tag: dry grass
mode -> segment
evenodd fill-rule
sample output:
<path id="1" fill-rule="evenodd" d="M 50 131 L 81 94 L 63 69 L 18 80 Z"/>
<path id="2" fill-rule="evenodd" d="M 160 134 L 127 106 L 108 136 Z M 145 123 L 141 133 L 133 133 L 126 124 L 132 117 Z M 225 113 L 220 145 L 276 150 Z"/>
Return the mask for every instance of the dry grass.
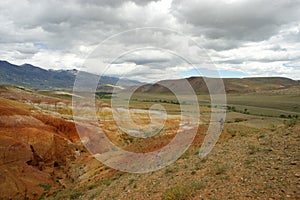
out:
<path id="1" fill-rule="evenodd" d="M 1 115 L 3 116 L 22 115 L 30 115 L 30 111 L 33 109 L 32 107 L 25 104 L 10 100 L 6 99 L 0 97 L 0 117 Z"/>

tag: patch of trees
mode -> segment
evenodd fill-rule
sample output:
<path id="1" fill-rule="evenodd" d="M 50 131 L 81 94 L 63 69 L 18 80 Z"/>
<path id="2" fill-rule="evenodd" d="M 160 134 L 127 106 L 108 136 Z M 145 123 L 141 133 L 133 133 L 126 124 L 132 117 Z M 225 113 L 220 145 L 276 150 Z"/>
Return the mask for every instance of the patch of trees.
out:
<path id="1" fill-rule="evenodd" d="M 100 92 L 96 92 L 96 96 L 100 99 L 110 99 L 112 96 L 112 92 L 106 92 L 102 91 Z"/>
<path id="2" fill-rule="evenodd" d="M 278 117 L 283 118 L 296 119 L 298 119 L 299 116 L 297 115 L 286 115 L 282 114 Z"/>
<path id="3" fill-rule="evenodd" d="M 181 103 L 175 100 L 165 100 L 161 99 L 153 100 L 145 100 L 135 99 L 131 99 L 134 101 L 146 102 L 161 103 L 165 103 L 172 104 L 181 105 L 179 104 Z M 181 104 L 185 105 L 188 103 L 186 102 L 182 102 Z"/>
<path id="4" fill-rule="evenodd" d="M 227 106 L 227 110 L 229 111 L 242 113 L 245 114 L 250 114 L 250 113 L 246 107 L 244 110 L 237 110 L 235 106 Z"/>

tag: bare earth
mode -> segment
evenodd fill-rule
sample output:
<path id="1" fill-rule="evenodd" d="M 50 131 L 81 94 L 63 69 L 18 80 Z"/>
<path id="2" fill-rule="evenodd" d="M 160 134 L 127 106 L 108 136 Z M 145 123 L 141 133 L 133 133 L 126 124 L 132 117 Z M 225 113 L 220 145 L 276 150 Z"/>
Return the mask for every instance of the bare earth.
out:
<path id="1" fill-rule="evenodd" d="M 200 159 L 197 154 L 207 128 L 205 118 L 199 128 L 194 142 L 187 152 L 178 160 L 169 166 L 158 171 L 144 174 L 132 174 L 120 172 L 105 166 L 95 159 L 84 147 L 78 137 L 72 118 L 70 107 L 70 100 L 38 94 L 32 92 L 15 89 L 0 89 L 0 145 L 1 149 L 0 182 L 0 199 L 145 199 L 163 199 L 167 200 L 178 199 L 291 199 L 300 199 L 300 169 L 299 165 L 300 155 L 299 151 L 300 129 L 300 120 L 293 120 L 246 115 L 239 113 L 229 112 L 222 135 L 213 150 L 207 157 Z M 102 104 L 106 113 L 99 113 L 99 117 L 106 117 L 104 121 L 99 121 L 108 137 L 123 148 L 138 152 L 152 151 L 165 145 L 173 138 L 178 126 L 178 119 L 175 117 L 168 119 L 163 133 L 151 139 L 135 141 L 121 133 L 113 122 L 109 120 L 109 105 Z"/>

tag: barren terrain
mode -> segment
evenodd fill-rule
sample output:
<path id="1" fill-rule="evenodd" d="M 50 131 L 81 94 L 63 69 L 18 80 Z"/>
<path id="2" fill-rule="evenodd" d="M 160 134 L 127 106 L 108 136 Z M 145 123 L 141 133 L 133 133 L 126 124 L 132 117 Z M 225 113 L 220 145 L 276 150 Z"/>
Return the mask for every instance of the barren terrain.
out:
<path id="1" fill-rule="evenodd" d="M 275 99 L 267 107 L 260 104 L 258 99 L 251 101 L 252 95 L 248 94 L 243 99 L 236 95 L 228 96 L 229 104 L 225 126 L 217 144 L 207 157 L 200 159 L 198 153 L 207 129 L 211 112 L 216 111 L 203 103 L 201 110 L 200 124 L 197 128 L 197 134 L 191 147 L 175 162 L 169 166 L 160 170 L 144 174 L 133 174 L 121 172 L 110 168 L 98 162 L 84 146 L 77 133 L 72 117 L 71 92 L 57 92 L 37 91 L 22 87 L 2 86 L 0 92 L 0 121 L 1 169 L 0 182 L 1 186 L 0 199 L 296 199 L 300 199 L 299 140 L 300 124 L 298 118 L 299 95 L 295 95 L 291 98 L 286 98 L 287 90 L 281 90 L 284 95 L 280 96 L 280 90 L 273 94 L 263 94 Z M 169 114 L 161 132 L 153 137 L 142 139 L 137 139 L 124 133 L 114 121 L 108 99 L 98 100 L 98 122 L 109 139 L 122 148 L 135 152 L 147 152 L 156 150 L 168 144 L 175 135 L 179 127 L 180 118 L 177 105 L 170 96 L 160 95 L 154 97 L 163 99 L 162 103 L 168 110 Z M 149 116 L 145 110 L 156 100 L 146 96 L 141 97 L 137 95 L 130 106 L 136 109 L 131 112 L 132 119 L 141 124 L 141 128 L 148 125 L 150 121 Z M 88 120 L 81 126 L 83 130 L 89 131 Z M 159 120 L 162 116 L 158 111 L 153 117 Z M 199 101 L 205 102 L 207 97 L 199 95 Z M 279 102 L 279 97 L 282 106 L 277 106 Z M 146 103 L 143 98 L 149 98 Z"/>

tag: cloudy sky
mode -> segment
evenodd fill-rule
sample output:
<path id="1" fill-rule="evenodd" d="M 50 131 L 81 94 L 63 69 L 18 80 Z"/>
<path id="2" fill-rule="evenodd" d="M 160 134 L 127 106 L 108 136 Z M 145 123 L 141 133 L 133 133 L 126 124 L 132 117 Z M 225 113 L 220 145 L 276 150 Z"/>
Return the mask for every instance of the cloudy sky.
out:
<path id="1" fill-rule="evenodd" d="M 120 0 L 43 0 L 0 0 L 0 60 L 5 60 L 17 64 L 29 63 L 47 69 L 70 69 L 74 68 L 103 73 L 116 76 L 120 75 L 144 81 L 150 81 L 168 78 L 178 78 L 184 76 L 198 75 L 190 63 L 196 63 L 202 74 L 209 76 L 216 68 L 222 77 L 275 76 L 283 76 L 300 80 L 300 0 L 159 0 L 155 1 L 137 0 L 126 1 Z M 187 60 L 184 52 L 190 52 L 188 56 L 194 55 L 194 61 Z M 208 57 L 214 64 L 215 68 L 207 63 Z M 157 27 L 151 30 L 138 29 L 145 27 Z M 195 42 L 201 50 L 196 50 Z M 204 53 L 208 55 L 199 59 Z M 189 42 L 183 36 L 194 42 Z M 139 30 L 134 32 L 126 30 Z M 92 63 L 87 61 L 94 59 Z"/>

